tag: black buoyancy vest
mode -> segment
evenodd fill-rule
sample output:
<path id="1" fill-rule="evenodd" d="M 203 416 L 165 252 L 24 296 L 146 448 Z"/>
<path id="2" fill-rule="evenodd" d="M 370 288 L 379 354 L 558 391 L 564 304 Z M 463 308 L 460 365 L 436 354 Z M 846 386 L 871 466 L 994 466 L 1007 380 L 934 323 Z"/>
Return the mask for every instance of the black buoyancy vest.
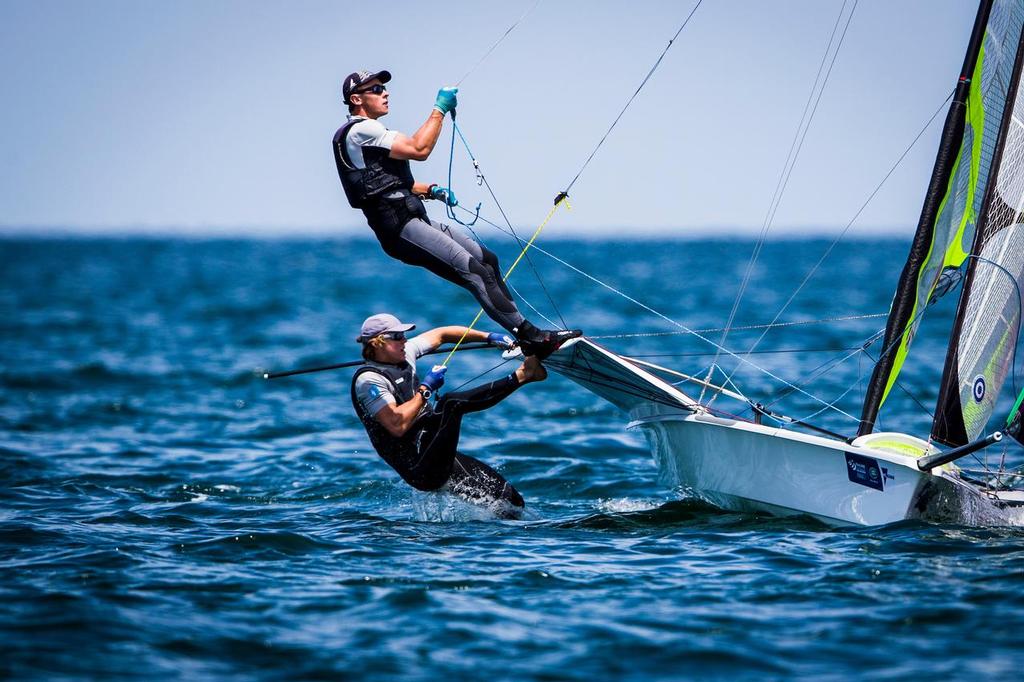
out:
<path id="1" fill-rule="evenodd" d="M 353 208 L 364 209 L 373 208 L 387 192 L 394 190 L 406 190 L 405 194 L 411 194 L 414 181 L 409 162 L 404 160 L 390 158 L 388 149 L 368 146 L 362 148 L 365 165 L 363 169 L 356 168 L 347 150 L 346 138 L 353 125 L 365 119 L 354 119 L 349 121 L 338 130 L 333 139 L 333 147 L 338 173 L 349 203 Z"/>
<path id="2" fill-rule="evenodd" d="M 353 406 L 368 435 L 372 445 L 381 457 L 405 478 L 409 464 L 417 460 L 417 441 L 418 429 L 412 427 L 401 437 L 394 436 L 372 415 L 367 412 L 360 402 L 356 394 L 356 380 L 362 373 L 373 372 L 385 377 L 391 385 L 398 405 L 411 400 L 415 392 L 416 378 L 413 368 L 407 361 L 397 365 L 386 365 L 378 364 L 361 366 L 353 375 L 350 392 Z"/>

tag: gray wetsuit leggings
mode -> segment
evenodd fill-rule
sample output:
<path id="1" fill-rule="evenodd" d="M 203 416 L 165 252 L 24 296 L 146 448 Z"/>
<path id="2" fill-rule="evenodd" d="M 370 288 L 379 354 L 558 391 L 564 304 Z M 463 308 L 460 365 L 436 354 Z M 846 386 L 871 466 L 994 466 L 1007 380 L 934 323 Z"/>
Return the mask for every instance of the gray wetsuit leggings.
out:
<path id="1" fill-rule="evenodd" d="M 466 289 L 473 295 L 490 318 L 511 333 L 525 321 L 504 282 L 496 255 L 460 229 L 429 220 L 414 218 L 407 222 L 397 235 L 380 240 L 384 251 L 389 255 L 405 263 L 422 267 Z"/>

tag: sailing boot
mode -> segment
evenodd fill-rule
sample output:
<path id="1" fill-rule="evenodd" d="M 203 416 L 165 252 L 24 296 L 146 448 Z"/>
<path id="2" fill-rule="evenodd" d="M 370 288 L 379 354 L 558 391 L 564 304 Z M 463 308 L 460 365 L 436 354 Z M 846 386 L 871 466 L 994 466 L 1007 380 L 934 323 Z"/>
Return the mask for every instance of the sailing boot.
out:
<path id="1" fill-rule="evenodd" d="M 535 356 L 539 361 L 547 358 L 565 342 L 570 339 L 582 336 L 582 330 L 542 330 L 525 320 L 521 325 L 513 330 L 519 345 L 525 356 Z"/>

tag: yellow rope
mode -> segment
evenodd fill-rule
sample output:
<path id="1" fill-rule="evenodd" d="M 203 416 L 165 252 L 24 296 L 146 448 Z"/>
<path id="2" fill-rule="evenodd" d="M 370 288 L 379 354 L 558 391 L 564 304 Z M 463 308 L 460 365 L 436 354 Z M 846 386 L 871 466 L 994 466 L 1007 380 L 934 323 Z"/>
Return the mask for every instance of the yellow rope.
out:
<path id="1" fill-rule="evenodd" d="M 547 215 L 535 231 L 530 239 L 523 248 L 518 256 L 503 276 L 503 281 L 507 281 L 509 277 L 535 241 L 541 232 L 551 219 L 561 204 L 565 203 L 567 209 L 571 210 L 567 195 L 562 194 Z M 481 308 L 465 331 L 462 336 L 449 353 L 442 364 L 442 366 L 447 366 L 451 358 L 482 316 L 484 310 Z"/>

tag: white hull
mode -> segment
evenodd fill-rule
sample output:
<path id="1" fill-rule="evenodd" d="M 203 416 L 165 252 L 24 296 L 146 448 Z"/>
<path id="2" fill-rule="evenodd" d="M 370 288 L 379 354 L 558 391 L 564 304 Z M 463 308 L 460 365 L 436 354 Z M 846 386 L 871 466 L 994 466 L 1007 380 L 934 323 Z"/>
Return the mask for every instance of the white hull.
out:
<path id="1" fill-rule="evenodd" d="M 917 458 L 928 450 L 927 443 L 903 434 L 875 434 L 851 443 L 754 423 L 711 416 L 678 389 L 641 368 L 587 340 L 581 338 L 565 345 L 546 364 L 626 411 L 632 420 L 628 428 L 640 430 L 647 438 L 664 484 L 681 488 L 726 510 L 810 515 L 832 524 L 880 525 L 913 518 L 959 521 L 991 506 L 982 492 L 961 481 L 952 466 L 922 473 L 917 467 Z"/>
<path id="2" fill-rule="evenodd" d="M 646 436 L 658 465 L 662 483 L 690 490 L 699 497 L 725 509 L 740 511 L 764 511 L 776 514 L 807 514 L 830 523 L 873 525 L 885 524 L 921 515 L 915 506 L 924 490 L 937 476 L 920 472 L 911 458 L 848 445 L 842 442 L 741 422 L 724 420 L 706 415 L 695 414 L 687 416 L 650 417 L 632 422 L 629 427 L 640 429 Z M 879 489 L 852 481 L 848 469 L 847 452 L 877 463 Z"/>

